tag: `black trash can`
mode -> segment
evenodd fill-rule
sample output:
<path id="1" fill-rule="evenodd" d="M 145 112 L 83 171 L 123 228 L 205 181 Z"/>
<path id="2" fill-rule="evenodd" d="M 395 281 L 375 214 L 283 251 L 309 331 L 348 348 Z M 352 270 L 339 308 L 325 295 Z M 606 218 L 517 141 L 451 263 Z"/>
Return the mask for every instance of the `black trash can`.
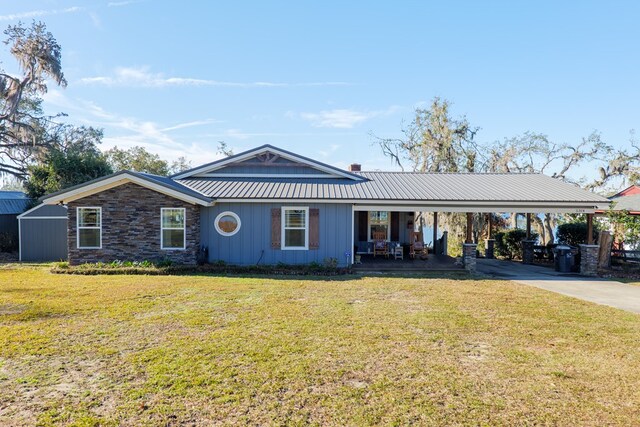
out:
<path id="1" fill-rule="evenodd" d="M 573 255 L 570 247 L 565 245 L 558 245 L 554 250 L 554 254 L 555 270 L 559 272 L 570 273 L 572 269 L 573 259 Z"/>

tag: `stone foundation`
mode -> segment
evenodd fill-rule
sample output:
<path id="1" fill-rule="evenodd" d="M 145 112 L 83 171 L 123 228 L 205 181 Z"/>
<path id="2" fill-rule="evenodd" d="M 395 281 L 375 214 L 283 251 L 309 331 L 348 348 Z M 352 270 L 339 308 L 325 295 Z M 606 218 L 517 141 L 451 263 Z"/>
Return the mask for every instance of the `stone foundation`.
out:
<path id="1" fill-rule="evenodd" d="M 528 240 L 524 240 L 521 242 L 522 246 L 522 264 L 534 264 L 534 246 L 537 241 Z"/>
<path id="2" fill-rule="evenodd" d="M 493 259 L 494 257 L 495 239 L 486 239 L 485 242 L 485 258 L 489 259 Z"/>
<path id="3" fill-rule="evenodd" d="M 598 263 L 599 245 L 591 245 L 581 244 L 580 246 L 579 244 L 581 257 L 580 266 L 580 274 L 587 276 L 597 276 Z"/>
<path id="4" fill-rule="evenodd" d="M 477 244 L 471 243 L 463 243 L 463 251 L 462 258 L 463 264 L 465 269 L 471 273 L 476 272 L 476 267 L 477 257 L 476 259 Z"/>

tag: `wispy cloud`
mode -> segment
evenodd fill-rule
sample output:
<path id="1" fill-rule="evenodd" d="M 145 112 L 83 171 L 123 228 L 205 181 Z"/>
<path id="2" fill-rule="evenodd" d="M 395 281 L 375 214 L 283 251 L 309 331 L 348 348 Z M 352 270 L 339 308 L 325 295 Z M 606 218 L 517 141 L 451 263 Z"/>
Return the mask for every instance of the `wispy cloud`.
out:
<path id="1" fill-rule="evenodd" d="M 59 90 L 50 90 L 44 97 L 45 102 L 65 110 L 70 113 L 80 122 L 87 125 L 105 128 L 105 135 L 101 149 L 107 149 L 117 146 L 124 148 L 129 148 L 133 146 L 141 146 L 170 160 L 174 160 L 179 157 L 184 156 L 199 163 L 214 160 L 217 156 L 215 148 L 204 143 L 184 142 L 171 135 L 170 131 L 196 126 L 200 126 L 217 122 L 213 119 L 195 120 L 168 126 L 164 126 L 156 122 L 121 115 L 108 111 L 94 102 L 80 99 L 70 99 Z"/>
<path id="2" fill-rule="evenodd" d="M 342 129 L 352 128 L 366 121 L 377 117 L 389 115 L 394 113 L 401 109 L 399 106 L 392 106 L 385 110 L 371 111 L 360 111 L 352 109 L 340 109 L 326 110 L 315 113 L 309 113 L 305 112 L 298 115 L 303 119 L 309 121 L 314 127 L 331 128 L 344 128 Z M 288 113 L 289 116 L 293 116 L 296 114 Z"/>
<path id="3" fill-rule="evenodd" d="M 107 5 L 109 7 L 120 7 L 129 5 L 143 2 L 144 0 L 125 0 L 123 1 L 118 1 L 108 2 Z"/>
<path id="4" fill-rule="evenodd" d="M 233 82 L 208 79 L 185 77 L 168 77 L 160 73 L 153 73 L 149 71 L 147 67 L 119 67 L 114 70 L 113 75 L 105 76 L 97 76 L 81 78 L 79 82 L 83 84 L 90 85 L 120 86 L 135 87 L 158 87 L 181 86 L 235 87 L 240 88 L 265 87 L 341 86 L 348 85 L 346 82 L 335 82 L 331 81 L 323 82 L 309 82 L 305 83 L 277 82 L 260 81 L 250 82 Z"/>
<path id="5" fill-rule="evenodd" d="M 200 120 L 181 123 L 174 125 L 161 129 L 164 133 L 165 132 L 182 129 L 191 127 L 200 126 L 217 123 L 222 123 L 222 121 L 214 119 L 207 119 L 205 120 Z"/>
<path id="6" fill-rule="evenodd" d="M 53 15 L 59 14 L 74 13 L 84 10 L 83 7 L 75 6 L 63 9 L 43 10 L 36 10 L 18 13 L 4 15 L 0 15 L 0 21 L 10 21 L 29 18 L 34 18 Z"/>

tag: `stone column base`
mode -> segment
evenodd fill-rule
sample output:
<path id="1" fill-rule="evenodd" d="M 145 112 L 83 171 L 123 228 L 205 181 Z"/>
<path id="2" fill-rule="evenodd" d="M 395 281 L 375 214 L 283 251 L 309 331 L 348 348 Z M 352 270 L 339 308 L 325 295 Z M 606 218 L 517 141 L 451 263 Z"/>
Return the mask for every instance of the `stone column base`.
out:
<path id="1" fill-rule="evenodd" d="M 476 272 L 476 263 L 477 259 L 476 256 L 477 244 L 471 243 L 463 243 L 463 251 L 462 258 L 463 264 L 465 269 L 471 273 Z"/>
<path id="2" fill-rule="evenodd" d="M 485 239 L 485 258 L 489 259 L 493 259 L 494 257 L 495 239 Z"/>
<path id="3" fill-rule="evenodd" d="M 524 240 L 520 243 L 522 243 L 522 260 L 523 264 L 534 264 L 534 246 L 537 241 L 529 240 Z"/>
<path id="4" fill-rule="evenodd" d="M 579 245 L 581 257 L 580 266 L 580 274 L 587 276 L 596 276 L 597 274 L 598 263 L 599 245 L 592 245 L 583 244 Z"/>

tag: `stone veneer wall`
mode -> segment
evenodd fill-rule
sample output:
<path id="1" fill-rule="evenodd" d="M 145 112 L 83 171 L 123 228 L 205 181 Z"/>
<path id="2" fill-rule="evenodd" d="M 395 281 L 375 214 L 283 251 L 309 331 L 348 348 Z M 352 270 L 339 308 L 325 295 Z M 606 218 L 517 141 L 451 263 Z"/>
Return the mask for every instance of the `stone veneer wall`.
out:
<path id="1" fill-rule="evenodd" d="M 128 183 L 68 203 L 68 236 L 69 262 L 73 265 L 89 262 L 108 262 L 116 260 L 130 261 L 157 260 L 169 259 L 177 264 L 195 264 L 200 243 L 200 206 L 188 203 L 132 183 Z M 77 207 L 102 207 L 102 249 L 77 249 L 77 223 L 76 219 Z M 161 220 L 161 208 L 185 208 L 186 220 L 186 250 L 162 250 L 160 246 Z"/>

